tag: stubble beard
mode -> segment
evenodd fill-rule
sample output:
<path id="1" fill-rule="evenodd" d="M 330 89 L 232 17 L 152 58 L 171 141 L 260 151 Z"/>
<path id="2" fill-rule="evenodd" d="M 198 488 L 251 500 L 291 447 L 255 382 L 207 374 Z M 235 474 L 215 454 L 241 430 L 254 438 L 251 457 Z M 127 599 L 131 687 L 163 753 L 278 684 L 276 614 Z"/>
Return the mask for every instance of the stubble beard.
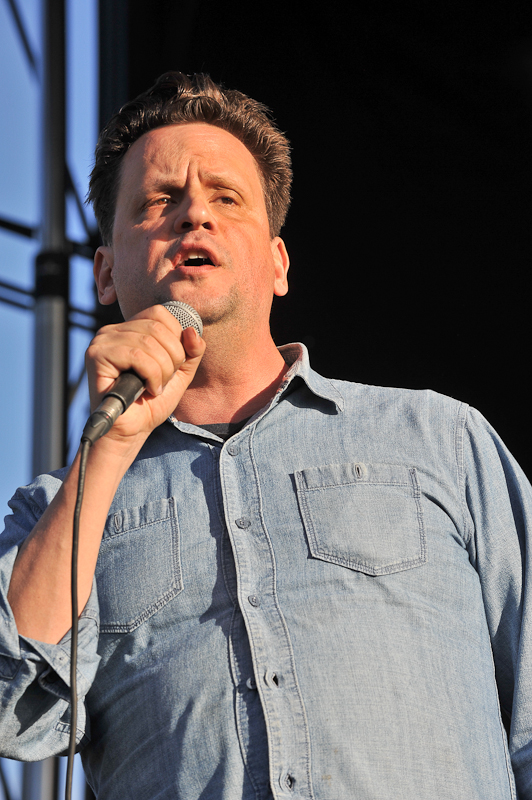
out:
<path id="1" fill-rule="evenodd" d="M 156 294 L 154 302 L 162 304 L 170 300 L 174 300 L 186 303 L 194 308 L 201 317 L 204 328 L 228 322 L 232 320 L 237 321 L 241 314 L 241 310 L 240 295 L 238 289 L 233 285 L 227 294 L 221 297 L 210 297 L 190 296 L 195 293 L 183 292 L 176 292 L 174 296 L 170 298 L 164 293 Z"/>

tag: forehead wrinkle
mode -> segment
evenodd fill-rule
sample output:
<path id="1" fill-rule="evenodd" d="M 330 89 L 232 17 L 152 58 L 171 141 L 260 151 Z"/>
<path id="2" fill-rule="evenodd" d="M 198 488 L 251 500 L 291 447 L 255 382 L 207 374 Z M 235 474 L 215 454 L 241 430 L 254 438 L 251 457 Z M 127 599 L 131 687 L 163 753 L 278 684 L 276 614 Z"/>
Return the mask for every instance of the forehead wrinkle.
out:
<path id="1" fill-rule="evenodd" d="M 155 167 L 166 174 L 175 172 L 176 166 L 183 163 L 183 159 L 187 160 L 186 169 L 188 174 L 191 165 L 198 164 L 198 171 L 208 180 L 212 182 L 227 180 L 233 176 L 233 181 L 241 175 L 239 168 L 246 169 L 246 157 L 253 168 L 263 189 L 263 174 L 255 157 L 242 141 L 222 128 L 199 123 L 189 123 L 200 127 L 213 128 L 218 133 L 226 133 L 230 140 L 237 143 L 242 149 L 242 156 L 235 160 L 233 156 L 229 157 L 229 162 L 224 161 L 224 154 L 220 152 L 220 146 L 218 142 L 200 141 L 197 145 L 206 149 L 194 152 L 194 143 L 192 149 L 181 141 L 173 139 L 166 139 L 162 145 L 149 138 L 145 141 L 143 159 L 145 165 Z M 204 171 L 200 166 L 205 160 L 218 162 L 213 170 L 208 168 Z M 171 125 L 163 127 L 174 128 L 187 127 L 179 125 Z"/>
<path id="2" fill-rule="evenodd" d="M 236 191 L 257 196 L 257 190 L 269 219 L 268 204 L 265 181 L 260 166 L 255 157 L 242 141 L 220 128 L 212 126 L 217 133 L 226 133 L 230 141 L 238 143 L 237 150 L 241 147 L 241 153 L 229 152 L 228 156 L 223 152 L 223 148 L 219 143 L 200 137 L 199 143 L 200 151 L 195 148 L 195 142 L 177 140 L 170 137 L 159 138 L 149 135 L 160 130 L 183 127 L 170 125 L 149 132 L 134 142 L 122 160 L 117 196 L 124 189 L 132 203 L 142 193 L 148 191 L 166 191 L 186 185 L 194 168 L 201 181 L 212 186 L 218 184 Z M 129 159 L 140 149 L 140 157 L 137 161 L 136 175 L 129 172 L 128 189 L 124 184 L 124 175 Z M 199 129 L 212 127 L 193 122 Z M 258 185 L 255 185 L 252 174 L 258 179 Z M 253 173 L 248 172 L 252 162 Z M 139 166 L 142 171 L 139 175 Z"/>

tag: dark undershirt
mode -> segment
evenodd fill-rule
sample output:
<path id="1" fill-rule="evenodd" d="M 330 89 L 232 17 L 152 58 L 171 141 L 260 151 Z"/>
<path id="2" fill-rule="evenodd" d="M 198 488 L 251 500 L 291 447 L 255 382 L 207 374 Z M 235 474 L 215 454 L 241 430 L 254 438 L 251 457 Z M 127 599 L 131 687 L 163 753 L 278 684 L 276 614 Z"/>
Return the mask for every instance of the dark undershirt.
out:
<path id="1" fill-rule="evenodd" d="M 233 435 L 241 430 L 245 425 L 249 419 L 249 418 L 236 422 L 209 424 L 201 424 L 197 426 L 216 435 L 225 441 L 226 441 Z"/>
<path id="2" fill-rule="evenodd" d="M 201 424 L 197 426 L 216 435 L 225 441 L 238 432 L 244 427 L 251 417 L 246 418 L 246 419 L 236 422 L 209 424 Z M 286 396 L 299 386 L 301 382 L 301 380 L 298 375 L 284 392 L 284 396 Z"/>

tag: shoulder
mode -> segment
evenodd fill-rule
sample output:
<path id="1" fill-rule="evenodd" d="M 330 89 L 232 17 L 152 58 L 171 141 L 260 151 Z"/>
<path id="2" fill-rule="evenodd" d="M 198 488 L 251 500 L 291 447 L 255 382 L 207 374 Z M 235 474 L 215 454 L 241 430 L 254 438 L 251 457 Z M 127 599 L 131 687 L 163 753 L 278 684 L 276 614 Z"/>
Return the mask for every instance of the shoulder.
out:
<path id="1" fill-rule="evenodd" d="M 430 415 L 436 423 L 446 417 L 466 417 L 471 407 L 466 403 L 431 389 L 413 389 L 372 385 L 333 379 L 329 381 L 346 402 L 346 407 L 359 409 L 366 409 L 375 414 L 391 414 L 400 417 L 404 415 Z"/>

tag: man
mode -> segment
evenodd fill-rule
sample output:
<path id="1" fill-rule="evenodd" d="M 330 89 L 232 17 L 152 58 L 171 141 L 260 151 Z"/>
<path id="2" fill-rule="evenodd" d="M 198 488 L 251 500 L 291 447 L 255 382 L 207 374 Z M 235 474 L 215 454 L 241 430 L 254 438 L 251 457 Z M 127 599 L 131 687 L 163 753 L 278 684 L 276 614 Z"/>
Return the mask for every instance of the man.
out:
<path id="1" fill-rule="evenodd" d="M 120 301 L 126 322 L 102 329 L 89 348 L 87 364 L 93 406 L 123 370 L 134 368 L 146 382 L 146 392 L 91 449 L 81 523 L 79 695 L 84 704 L 78 736 L 89 781 L 100 799 L 261 800 L 268 798 L 501 800 L 532 797 L 530 623 L 527 561 L 531 490 L 525 477 L 482 417 L 465 405 L 434 393 L 370 387 L 325 379 L 312 371 L 302 346 L 275 347 L 267 324 L 272 297 L 287 292 L 288 257 L 279 232 L 287 209 L 290 174 L 287 143 L 258 104 L 238 93 L 224 92 L 205 77 L 171 73 L 114 117 L 101 138 L 90 190 L 104 239 L 94 263 L 101 302 Z M 16 494 L 2 541 L 3 628 L 0 653 L 4 714 L 1 730 L 5 756 L 33 760 L 66 750 L 68 739 L 70 537 L 78 462 L 68 472 L 42 477 Z M 204 339 L 185 329 L 159 304 L 178 299 L 195 307 L 204 321 Z M 510 721 L 509 748 L 501 717 Z"/>

